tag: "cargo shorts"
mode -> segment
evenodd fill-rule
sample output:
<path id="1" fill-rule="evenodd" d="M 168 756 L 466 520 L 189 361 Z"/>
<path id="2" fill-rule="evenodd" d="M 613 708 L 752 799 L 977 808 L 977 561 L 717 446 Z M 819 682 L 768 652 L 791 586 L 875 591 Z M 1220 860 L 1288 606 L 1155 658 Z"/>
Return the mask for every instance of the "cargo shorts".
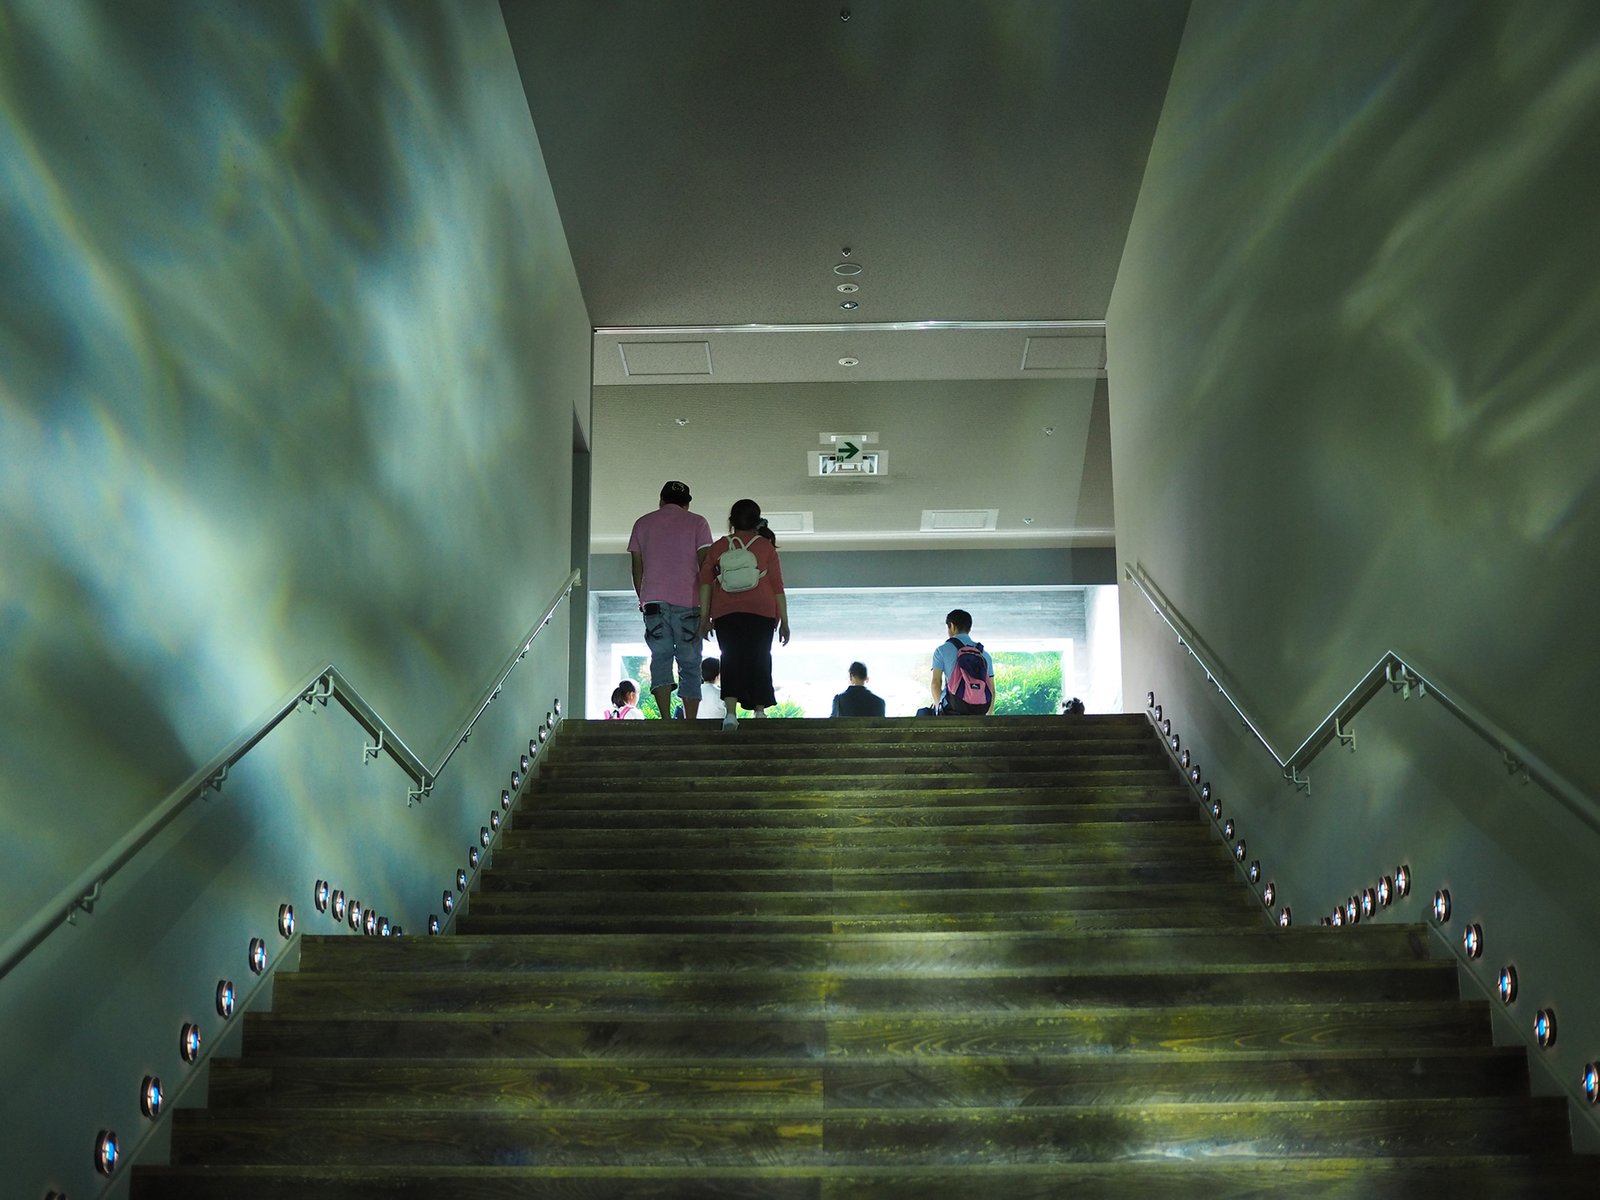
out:
<path id="1" fill-rule="evenodd" d="M 680 700 L 699 700 L 701 696 L 702 674 L 702 644 L 696 633 L 700 616 L 699 606 L 688 607 L 659 602 L 649 602 L 643 605 L 645 641 L 651 655 L 651 692 L 673 684 L 672 665 L 675 660 L 678 668 L 678 695 Z"/>

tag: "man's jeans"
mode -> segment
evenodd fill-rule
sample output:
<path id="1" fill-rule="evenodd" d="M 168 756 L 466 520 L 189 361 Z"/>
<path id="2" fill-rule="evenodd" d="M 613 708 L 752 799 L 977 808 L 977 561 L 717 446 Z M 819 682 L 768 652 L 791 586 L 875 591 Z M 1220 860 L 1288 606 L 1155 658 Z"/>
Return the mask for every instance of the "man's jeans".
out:
<path id="1" fill-rule="evenodd" d="M 672 684 L 672 664 L 675 659 L 678 666 L 678 695 L 680 700 L 699 700 L 701 696 L 702 643 L 695 635 L 700 615 L 699 607 L 687 607 L 658 602 L 644 604 L 644 621 L 645 641 L 651 653 L 651 677 L 650 688 L 652 692 Z"/>

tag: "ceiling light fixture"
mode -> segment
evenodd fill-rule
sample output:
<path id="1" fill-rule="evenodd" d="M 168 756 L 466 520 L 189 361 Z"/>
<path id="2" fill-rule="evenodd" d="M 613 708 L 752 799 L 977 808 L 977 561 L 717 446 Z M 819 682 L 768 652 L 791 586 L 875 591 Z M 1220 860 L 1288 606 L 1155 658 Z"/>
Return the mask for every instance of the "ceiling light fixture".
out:
<path id="1" fill-rule="evenodd" d="M 853 367 L 859 365 L 859 359 L 852 357 L 842 357 L 838 359 L 838 365 L 846 367 Z"/>
<path id="2" fill-rule="evenodd" d="M 853 277 L 862 273 L 863 269 L 859 263 L 844 262 L 836 265 L 833 269 L 834 273 L 840 276 Z"/>
<path id="3" fill-rule="evenodd" d="M 848 311 L 857 309 L 859 306 L 858 302 L 851 300 L 845 300 L 840 303 L 840 308 Z"/>
<path id="4" fill-rule="evenodd" d="M 848 294 L 853 294 L 860 290 L 858 284 L 851 282 L 844 282 L 836 285 L 836 290 L 841 293 Z"/>
<path id="5" fill-rule="evenodd" d="M 679 427 L 683 427 L 687 426 L 689 422 L 688 418 L 682 416 L 675 418 L 675 422 Z"/>

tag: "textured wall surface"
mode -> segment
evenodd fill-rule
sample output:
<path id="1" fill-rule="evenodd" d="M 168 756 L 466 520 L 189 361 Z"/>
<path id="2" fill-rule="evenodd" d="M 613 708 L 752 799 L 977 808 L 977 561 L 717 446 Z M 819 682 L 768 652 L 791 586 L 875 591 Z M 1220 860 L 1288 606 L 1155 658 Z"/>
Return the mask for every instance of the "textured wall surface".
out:
<path id="1" fill-rule="evenodd" d="M 1600 768 L 1591 752 L 1587 703 L 1600 679 L 1600 632 L 1591 614 L 1600 577 L 1600 462 L 1593 432 L 1600 413 L 1600 300 L 1591 269 L 1599 254 L 1600 9 L 1584 2 L 1464 5 L 1423 0 L 1318 5 L 1228 1 L 1193 6 L 1115 292 L 1108 333 L 1119 558 L 1144 565 L 1234 679 L 1240 699 L 1281 751 L 1292 749 L 1388 648 L 1415 657 L 1589 795 L 1590 821 L 1600 820 Z M 1516 960 L 1525 992 L 1510 1014 L 1524 1038 L 1536 1006 L 1563 997 L 1561 1043 L 1547 1059 L 1570 1091 L 1582 1060 L 1600 1055 L 1598 946 L 1588 917 L 1600 839 L 1538 789 L 1509 781 L 1497 755 L 1425 702 L 1378 701 L 1359 721 L 1356 755 L 1324 753 L 1309 799 L 1288 789 L 1140 597 L 1123 587 L 1124 692 L 1135 704 L 1154 688 L 1303 922 L 1409 858 L 1427 895 L 1399 916 L 1419 920 L 1434 888 L 1449 885 L 1459 906 L 1449 938 L 1481 919 L 1490 949 L 1470 973 L 1482 983 Z"/>
<path id="2" fill-rule="evenodd" d="M 0 676 L 0 900 L 19 923 L 316 666 L 333 660 L 430 763 L 569 572 L 573 415 L 588 416 L 588 324 L 498 6 L 489 0 L 441 5 L 320 0 L 273 3 L 5 0 L 0 10 L 0 628 L 7 668 Z M 300 717 L 146 862 L 120 876 L 92 919 L 60 934 L 0 987 L 8 1040 L 5 1160 L 26 1194 L 93 1194 L 89 1149 L 96 1126 L 117 1128 L 130 1148 L 143 1129 L 133 1104 L 140 1070 L 175 1078 L 178 1020 L 205 1019 L 215 979 L 244 971 L 245 935 L 269 930 L 278 899 L 293 898 L 307 928 L 312 874 L 338 875 L 414 930 L 426 919 L 524 743 L 568 677 L 563 617 L 427 804 L 407 810 L 403 779 L 387 765 L 360 769 L 360 734 L 343 716 Z M 71 960 L 74 946 L 96 949 L 94 966 Z"/>

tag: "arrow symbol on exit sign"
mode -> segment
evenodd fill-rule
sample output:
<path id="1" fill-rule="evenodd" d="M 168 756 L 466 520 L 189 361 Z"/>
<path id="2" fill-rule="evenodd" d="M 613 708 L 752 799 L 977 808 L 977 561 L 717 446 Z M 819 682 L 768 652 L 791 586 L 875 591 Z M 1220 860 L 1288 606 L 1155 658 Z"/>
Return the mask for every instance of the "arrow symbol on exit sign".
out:
<path id="1" fill-rule="evenodd" d="M 846 441 L 840 445 L 837 458 L 843 461 L 847 461 L 853 458 L 860 453 L 860 448 L 852 442 Z"/>

